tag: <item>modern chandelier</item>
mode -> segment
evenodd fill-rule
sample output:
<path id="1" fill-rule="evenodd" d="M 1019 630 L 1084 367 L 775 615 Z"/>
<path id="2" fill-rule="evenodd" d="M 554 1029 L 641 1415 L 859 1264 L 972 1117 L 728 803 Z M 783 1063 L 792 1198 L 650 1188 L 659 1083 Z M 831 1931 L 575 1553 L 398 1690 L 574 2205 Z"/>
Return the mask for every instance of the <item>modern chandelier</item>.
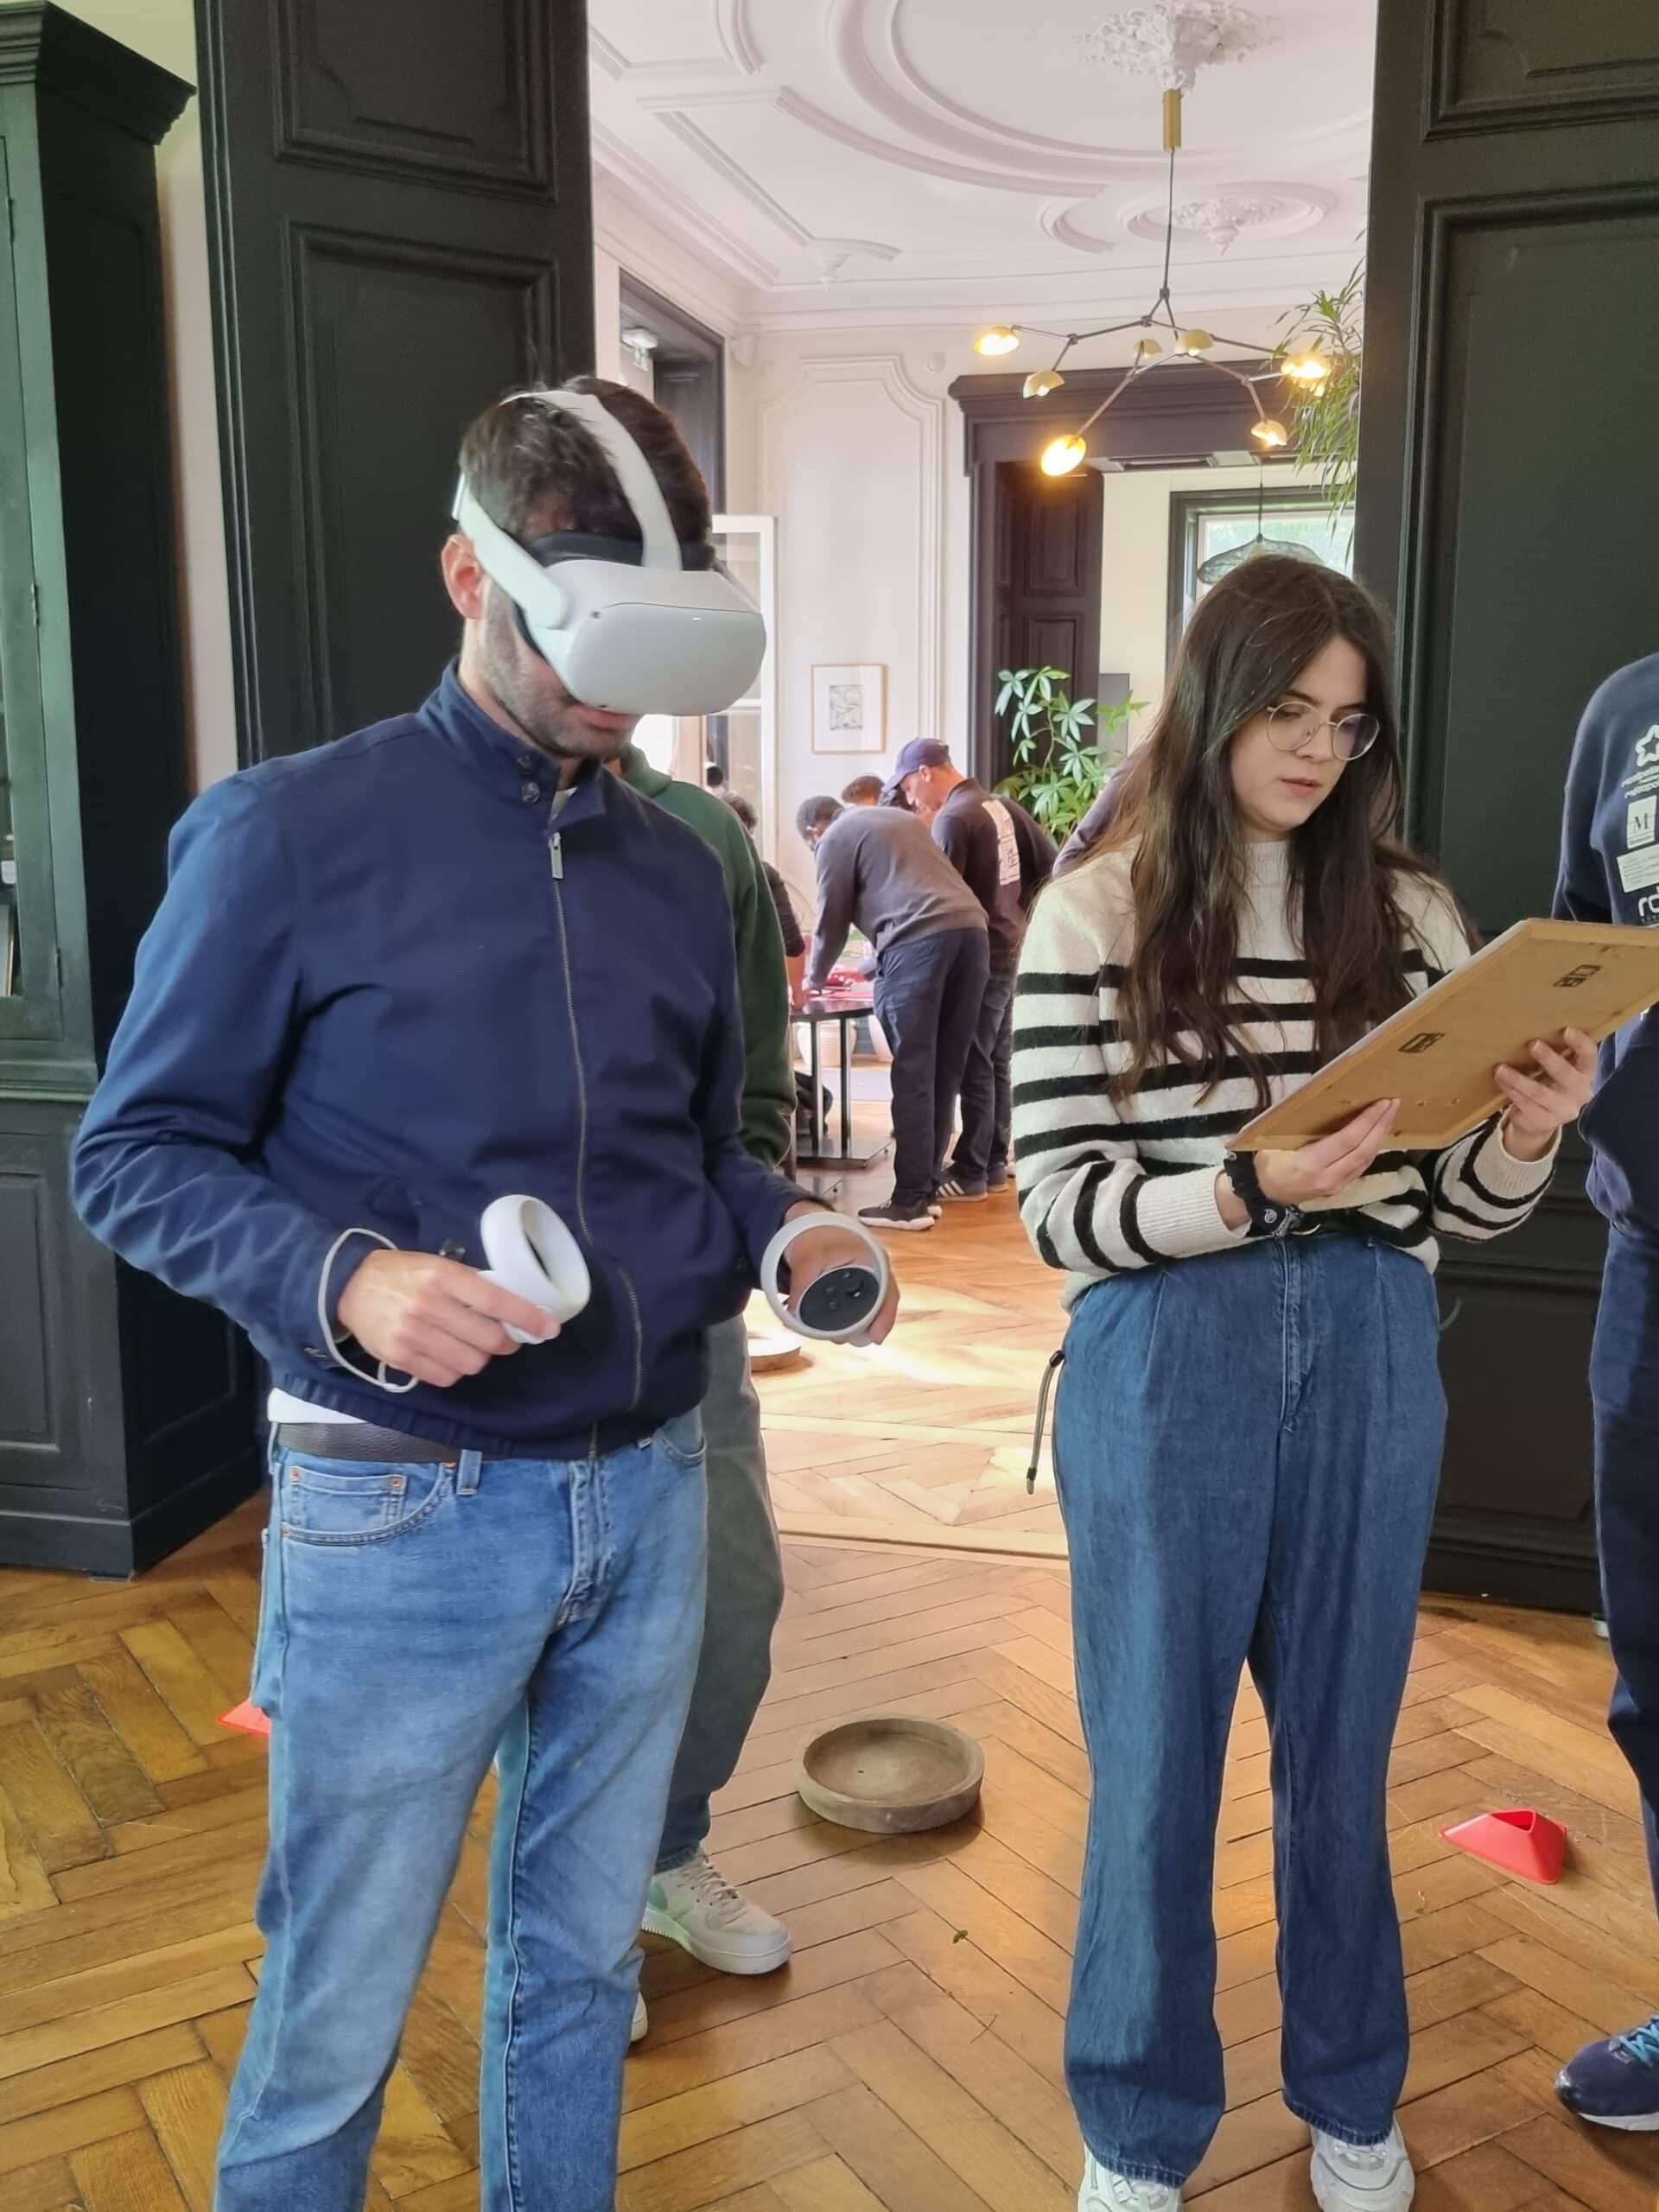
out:
<path id="1" fill-rule="evenodd" d="M 1039 401 L 1065 385 L 1063 366 L 1075 348 L 1099 338 L 1141 328 L 1131 365 L 1077 430 L 1055 438 L 1041 452 L 1040 467 L 1052 477 L 1070 474 L 1088 457 L 1087 433 L 1126 390 L 1152 372 L 1206 359 L 1222 345 L 1274 363 L 1274 367 L 1249 372 L 1217 358 L 1209 364 L 1231 377 L 1249 394 L 1256 418 L 1249 432 L 1262 456 L 1285 447 L 1290 435 L 1285 422 L 1265 407 L 1258 385 L 1281 381 L 1293 391 L 1317 387 L 1331 374 L 1332 364 L 1315 341 L 1300 343 L 1287 351 L 1182 324 L 1172 299 L 1171 274 L 1176 207 L 1175 161 L 1182 142 L 1182 100 L 1201 67 L 1240 57 L 1256 41 L 1258 26 L 1233 0 L 1176 0 L 1176 3 L 1131 9 L 1109 19 L 1082 41 L 1092 58 L 1163 77 L 1163 149 L 1169 157 L 1162 278 L 1155 299 L 1141 315 L 1090 330 L 1065 333 L 1015 322 L 995 325 L 976 339 L 976 351 L 987 359 L 1011 355 L 1027 337 L 1054 339 L 1059 349 L 1051 366 L 1035 370 L 1024 379 L 1023 397 Z"/>

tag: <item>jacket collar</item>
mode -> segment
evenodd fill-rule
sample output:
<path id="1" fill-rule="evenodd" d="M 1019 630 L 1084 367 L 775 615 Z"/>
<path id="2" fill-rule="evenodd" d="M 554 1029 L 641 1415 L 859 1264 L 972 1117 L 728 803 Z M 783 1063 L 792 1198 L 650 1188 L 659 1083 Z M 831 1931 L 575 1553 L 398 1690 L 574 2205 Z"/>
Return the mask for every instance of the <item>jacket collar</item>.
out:
<path id="1" fill-rule="evenodd" d="M 658 799 L 669 790 L 673 779 L 670 775 L 654 767 L 637 745 L 631 743 L 622 756 L 621 766 L 623 779 L 631 788 L 649 798 Z"/>
<path id="2" fill-rule="evenodd" d="M 460 683 L 456 663 L 451 663 L 420 711 L 420 717 L 467 772 L 486 784 L 501 800 L 544 825 L 547 807 L 558 793 L 557 763 L 524 739 L 506 729 L 480 709 Z M 603 785 L 612 781 L 596 762 L 582 767 L 560 808 L 560 823 L 566 827 L 604 808 Z"/>

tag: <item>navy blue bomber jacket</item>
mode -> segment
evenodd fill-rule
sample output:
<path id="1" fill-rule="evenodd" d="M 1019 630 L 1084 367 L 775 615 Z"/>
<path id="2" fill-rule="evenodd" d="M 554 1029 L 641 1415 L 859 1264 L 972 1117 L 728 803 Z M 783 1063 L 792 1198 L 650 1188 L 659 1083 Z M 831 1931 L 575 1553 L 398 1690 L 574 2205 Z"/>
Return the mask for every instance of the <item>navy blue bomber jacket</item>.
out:
<path id="1" fill-rule="evenodd" d="M 283 1390 L 378 1425 L 496 1455 L 567 1457 L 633 1440 L 700 1402 L 705 1385 L 704 1331 L 742 1310 L 766 1244 L 802 1193 L 745 1154 L 739 1113 L 745 1060 L 728 904 L 716 855 L 696 834 L 605 772 L 586 772 L 557 806 L 554 765 L 480 711 L 450 671 L 421 710 L 232 778 L 204 793 L 174 831 L 168 891 L 139 953 L 133 993 L 76 1147 L 75 1200 L 91 1229 L 134 1265 L 223 1310 L 246 1329 Z M 579 1238 L 594 1281 L 592 1302 L 553 1342 L 498 1359 L 454 1388 L 389 1395 L 334 1363 L 319 1324 L 319 1284 L 331 1246 L 351 1228 L 482 1267 L 479 1218 L 490 1200 L 512 1192 L 545 1198 Z M 328 1312 L 370 1243 L 352 1238 L 328 1272 Z"/>
<path id="2" fill-rule="evenodd" d="M 1659 654 L 1621 669 L 1601 686 L 1587 706 L 1576 738 L 1567 786 L 1556 912 L 1575 919 L 1659 927 Z M 1593 1149 L 1589 1194 L 1614 1227 L 1659 1239 L 1659 1010 L 1655 1008 L 1604 1045 L 1598 1090 L 1581 1122 Z"/>

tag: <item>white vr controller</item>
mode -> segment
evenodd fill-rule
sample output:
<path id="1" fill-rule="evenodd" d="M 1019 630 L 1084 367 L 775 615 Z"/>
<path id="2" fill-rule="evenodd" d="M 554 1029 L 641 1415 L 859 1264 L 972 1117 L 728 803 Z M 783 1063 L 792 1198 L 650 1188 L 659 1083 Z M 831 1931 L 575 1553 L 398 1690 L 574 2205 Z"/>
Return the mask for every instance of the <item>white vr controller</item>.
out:
<path id="1" fill-rule="evenodd" d="M 862 1347 L 870 1344 L 869 1327 L 884 1304 L 892 1275 L 887 1253 L 874 1234 L 857 1220 L 827 1213 L 799 1216 L 780 1228 L 764 1253 L 760 1273 L 761 1287 L 776 1317 L 791 1332 L 811 1340 L 842 1342 Z M 830 1269 L 815 1279 L 791 1309 L 779 1284 L 780 1269 L 791 1247 L 799 1237 L 830 1224 L 852 1234 L 867 1247 L 870 1263 L 851 1262 Z"/>
<path id="2" fill-rule="evenodd" d="M 885 1300 L 890 1280 L 889 1262 L 880 1241 L 861 1224 L 839 1217 L 813 1215 L 787 1222 L 772 1239 L 762 1259 L 761 1286 L 773 1313 L 787 1329 L 810 1339 L 868 1344 L 868 1329 Z M 486 1279 L 548 1313 L 561 1325 L 582 1312 L 592 1296 L 590 1274 L 575 1237 L 551 1208 L 533 1196 L 512 1195 L 496 1199 L 483 1213 L 480 1232 L 487 1264 Z M 870 1260 L 831 1268 L 814 1281 L 792 1310 L 779 1281 L 788 1252 L 798 1237 L 832 1221 L 866 1245 Z M 536 1341 L 510 1326 L 507 1332 L 520 1344 Z"/>

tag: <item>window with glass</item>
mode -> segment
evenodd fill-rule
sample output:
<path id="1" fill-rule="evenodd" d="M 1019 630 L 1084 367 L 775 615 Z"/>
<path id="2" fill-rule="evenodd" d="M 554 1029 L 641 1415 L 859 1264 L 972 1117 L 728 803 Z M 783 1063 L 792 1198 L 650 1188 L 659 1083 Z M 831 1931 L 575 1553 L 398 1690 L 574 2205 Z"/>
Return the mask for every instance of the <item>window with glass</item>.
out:
<path id="1" fill-rule="evenodd" d="M 1172 646 L 1211 583 L 1205 576 L 1205 564 L 1260 543 L 1262 551 L 1289 546 L 1345 575 L 1351 574 L 1353 512 L 1351 505 L 1332 508 L 1316 489 L 1287 488 L 1265 492 L 1173 494 L 1170 551 L 1170 626 Z"/>

